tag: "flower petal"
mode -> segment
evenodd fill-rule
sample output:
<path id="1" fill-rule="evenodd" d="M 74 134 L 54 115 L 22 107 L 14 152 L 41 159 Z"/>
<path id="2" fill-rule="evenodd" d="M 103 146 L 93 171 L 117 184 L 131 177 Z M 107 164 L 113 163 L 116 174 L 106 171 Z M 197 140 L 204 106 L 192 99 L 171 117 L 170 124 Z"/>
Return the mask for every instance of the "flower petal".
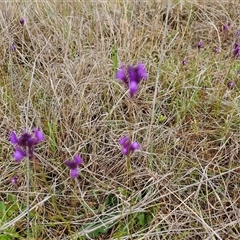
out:
<path id="1" fill-rule="evenodd" d="M 138 83 L 137 68 L 137 67 L 128 66 L 128 73 L 130 80 L 130 82 L 134 82 Z"/>
<path id="2" fill-rule="evenodd" d="M 77 168 L 74 168 L 70 170 L 70 174 L 71 178 L 75 178 L 78 177 L 79 173 L 78 175 L 78 171 Z"/>
<path id="3" fill-rule="evenodd" d="M 124 155 L 128 155 L 130 152 L 130 148 L 128 147 L 123 147 L 122 150 L 122 154 Z"/>
<path id="4" fill-rule="evenodd" d="M 116 79 L 122 80 L 123 82 L 127 83 L 127 78 L 125 70 L 125 66 L 123 65 L 122 64 L 118 70 L 117 69 L 116 75 Z"/>
<path id="5" fill-rule="evenodd" d="M 130 96 L 133 97 L 133 96 L 137 91 L 137 89 L 138 85 L 136 81 L 130 81 L 129 86 Z"/>
<path id="6" fill-rule="evenodd" d="M 145 68 L 144 64 L 140 63 L 139 63 L 136 68 L 137 68 L 138 77 L 141 79 L 147 79 L 148 78 L 147 73 L 145 69 Z"/>
<path id="7" fill-rule="evenodd" d="M 44 135 L 42 131 L 38 130 L 38 128 L 34 128 L 34 133 L 36 140 L 37 138 L 37 143 L 39 143 L 39 142 L 44 140 L 45 139 Z"/>
<path id="8" fill-rule="evenodd" d="M 20 162 L 25 156 L 26 158 L 26 154 L 27 155 L 25 151 L 24 151 L 20 148 L 16 147 L 14 154 L 13 152 L 13 157 L 14 157 L 16 161 Z"/>
<path id="9" fill-rule="evenodd" d="M 10 142 L 13 144 L 18 144 L 19 142 L 17 135 L 16 136 L 15 132 L 11 131 L 10 134 Z"/>
<path id="10" fill-rule="evenodd" d="M 81 157 L 77 155 L 74 156 L 74 161 L 76 165 L 79 165 L 83 163 L 83 161 Z"/>
<path id="11" fill-rule="evenodd" d="M 132 151 L 136 150 L 140 148 L 140 144 L 137 142 L 133 142 L 131 145 L 131 149 Z"/>
<path id="12" fill-rule="evenodd" d="M 120 137 L 119 143 L 120 145 L 125 146 L 127 145 L 127 142 L 129 142 L 129 136 L 125 136 L 121 138 Z"/>
<path id="13" fill-rule="evenodd" d="M 77 163 L 76 165 L 75 161 L 67 160 L 66 162 L 65 160 L 65 164 L 71 169 L 73 169 L 77 168 Z"/>

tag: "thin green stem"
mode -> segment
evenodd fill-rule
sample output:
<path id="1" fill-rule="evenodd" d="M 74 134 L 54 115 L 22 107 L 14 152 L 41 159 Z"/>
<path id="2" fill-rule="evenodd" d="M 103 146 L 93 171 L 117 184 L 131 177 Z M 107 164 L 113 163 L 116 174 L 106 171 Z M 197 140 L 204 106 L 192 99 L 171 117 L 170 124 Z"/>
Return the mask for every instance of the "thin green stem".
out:
<path id="1" fill-rule="evenodd" d="M 132 172 L 131 159 L 129 154 L 126 158 L 127 168 L 127 173 L 128 177 L 127 178 L 128 184 L 128 188 L 130 191 L 128 195 L 127 193 L 127 197 L 131 198 L 130 199 L 130 203 L 129 201 L 130 206 L 129 223 L 129 230 L 130 238 L 131 240 L 133 239 L 132 235 L 133 231 L 133 224 L 132 207 L 132 184 L 133 186 L 132 177 Z M 130 108 L 129 117 L 130 123 L 133 123 L 134 119 L 133 109 L 133 101 L 130 101 Z M 132 139 L 132 134 L 130 129 L 129 134 L 130 139 Z"/>

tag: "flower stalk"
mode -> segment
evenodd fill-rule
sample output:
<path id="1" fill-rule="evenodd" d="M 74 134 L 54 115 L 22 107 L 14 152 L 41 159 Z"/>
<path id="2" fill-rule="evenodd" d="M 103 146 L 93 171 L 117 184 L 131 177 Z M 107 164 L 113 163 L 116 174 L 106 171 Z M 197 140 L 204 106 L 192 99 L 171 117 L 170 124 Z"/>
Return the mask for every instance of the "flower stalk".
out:
<path id="1" fill-rule="evenodd" d="M 37 145 L 45 139 L 43 132 L 37 129 L 39 128 L 34 128 L 33 134 L 26 131 L 24 131 L 20 137 L 17 137 L 16 133 L 13 131 L 10 132 L 10 143 L 14 145 L 15 149 L 13 156 L 17 162 L 18 162 L 22 161 L 26 156 L 27 166 L 27 175 L 26 173 L 27 179 L 27 187 L 26 185 L 27 191 L 27 197 L 26 201 L 27 209 L 27 239 L 30 239 L 30 161 L 34 156 L 34 150 Z"/>

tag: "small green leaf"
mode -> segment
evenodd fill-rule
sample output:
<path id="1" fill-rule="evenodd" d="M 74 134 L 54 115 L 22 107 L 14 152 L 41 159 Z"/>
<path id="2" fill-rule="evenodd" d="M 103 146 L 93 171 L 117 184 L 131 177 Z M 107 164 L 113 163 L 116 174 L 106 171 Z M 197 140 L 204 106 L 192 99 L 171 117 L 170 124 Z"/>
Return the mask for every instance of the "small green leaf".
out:
<path id="1" fill-rule="evenodd" d="M 115 44 L 112 49 L 112 51 L 111 55 L 113 63 L 114 71 L 114 75 L 116 75 L 116 72 L 118 68 L 118 57 L 117 52 L 118 54 L 117 47 Z"/>
<path id="2" fill-rule="evenodd" d="M 163 115 L 159 115 L 158 119 L 159 123 L 160 123 L 164 122 L 167 118 L 167 117 Z"/>
<path id="3" fill-rule="evenodd" d="M 0 235 L 0 240 L 11 240 L 11 237 L 7 236 L 9 235 L 4 234 L 2 235 Z"/>
<path id="4" fill-rule="evenodd" d="M 5 214 L 6 210 L 6 206 L 4 202 L 2 200 L 0 203 L 0 215 L 1 215 Z"/>
<path id="5" fill-rule="evenodd" d="M 138 221 L 137 222 L 140 227 L 147 225 L 146 224 L 146 222 L 145 213 L 141 212 L 137 214 L 137 217 Z"/>

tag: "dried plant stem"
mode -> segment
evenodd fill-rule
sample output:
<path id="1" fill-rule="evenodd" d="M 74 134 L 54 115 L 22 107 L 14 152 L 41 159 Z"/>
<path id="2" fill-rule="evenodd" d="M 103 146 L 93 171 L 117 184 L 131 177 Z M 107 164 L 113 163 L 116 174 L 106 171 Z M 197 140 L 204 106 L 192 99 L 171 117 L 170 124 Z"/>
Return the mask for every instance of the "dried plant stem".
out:
<path id="1" fill-rule="evenodd" d="M 27 239 L 30 239 L 30 163 L 29 150 L 27 147 L 27 201 L 26 199 L 27 205 Z"/>
<path id="2" fill-rule="evenodd" d="M 132 216 L 131 212 L 132 214 L 132 173 L 131 160 L 129 154 L 126 158 L 127 172 L 127 180 L 128 188 L 130 192 L 127 191 L 127 197 L 131 198 L 130 199 L 130 206 L 129 223 L 129 229 L 130 239 L 134 239 L 132 237 L 132 223 L 133 221 Z"/>

